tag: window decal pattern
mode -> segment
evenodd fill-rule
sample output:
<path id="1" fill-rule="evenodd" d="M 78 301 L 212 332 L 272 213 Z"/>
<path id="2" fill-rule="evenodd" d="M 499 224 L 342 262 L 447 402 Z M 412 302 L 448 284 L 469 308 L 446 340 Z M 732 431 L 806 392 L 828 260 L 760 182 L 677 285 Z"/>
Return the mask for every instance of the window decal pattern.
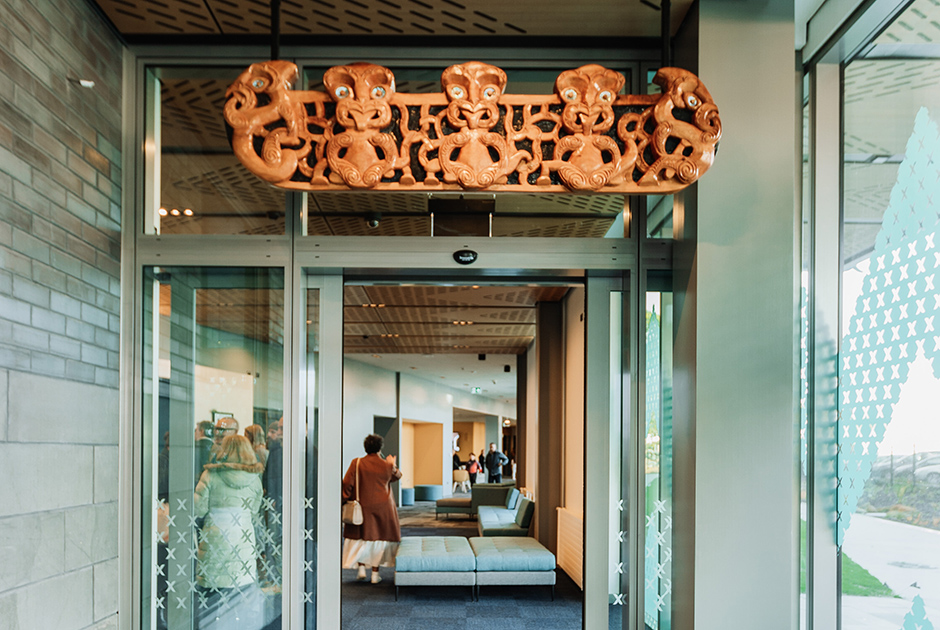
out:
<path id="1" fill-rule="evenodd" d="M 837 544 L 841 546 L 876 457 L 914 359 L 921 355 L 931 362 L 934 376 L 940 377 L 940 324 L 936 317 L 940 307 L 940 289 L 936 278 L 940 263 L 938 228 L 940 224 L 940 131 L 922 107 L 916 118 L 882 224 L 848 331 L 843 338 L 840 361 L 840 405 Z"/>

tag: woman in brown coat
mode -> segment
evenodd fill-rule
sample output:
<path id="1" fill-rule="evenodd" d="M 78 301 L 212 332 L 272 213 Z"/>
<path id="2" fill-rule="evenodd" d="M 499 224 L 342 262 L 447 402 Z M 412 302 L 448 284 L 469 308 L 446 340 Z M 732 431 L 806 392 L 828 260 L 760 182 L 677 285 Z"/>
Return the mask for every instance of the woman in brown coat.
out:
<path id="1" fill-rule="evenodd" d="M 364 522 L 360 525 L 344 524 L 343 568 L 358 568 L 358 579 L 366 580 L 366 566 L 372 566 L 371 583 L 380 583 L 379 566 L 394 566 L 395 558 L 401 537 L 397 509 L 391 494 L 390 483 L 403 475 L 397 467 L 395 456 L 389 455 L 383 459 L 380 454 L 384 441 L 382 437 L 374 434 L 365 437 L 364 446 L 367 456 L 353 460 L 344 477 L 342 492 L 344 503 L 357 497 L 356 487 L 358 475 L 358 499 L 362 508 Z"/>

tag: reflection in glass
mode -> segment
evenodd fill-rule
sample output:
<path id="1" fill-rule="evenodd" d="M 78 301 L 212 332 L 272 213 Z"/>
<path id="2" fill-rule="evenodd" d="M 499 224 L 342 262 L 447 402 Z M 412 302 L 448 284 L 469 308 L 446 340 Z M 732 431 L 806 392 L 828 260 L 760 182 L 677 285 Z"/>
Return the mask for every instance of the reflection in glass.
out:
<path id="1" fill-rule="evenodd" d="M 312 630 L 316 625 L 316 577 L 317 527 L 316 498 L 318 467 L 317 451 L 319 408 L 319 389 L 317 385 L 319 358 L 320 319 L 319 314 L 319 290 L 309 288 L 306 292 L 305 308 L 306 334 L 304 340 L 303 356 L 305 357 L 305 408 L 304 422 L 306 430 L 302 436 L 304 447 L 304 500 L 302 513 L 303 522 L 304 559 L 303 566 L 304 584 L 303 597 L 305 629 Z"/>
<path id="2" fill-rule="evenodd" d="M 672 292 L 648 292 L 646 296 L 645 349 L 645 371 L 646 381 L 645 404 L 645 512 L 646 520 L 645 543 L 645 596 L 644 606 L 646 627 L 652 630 L 669 630 L 671 626 L 672 570 L 672 520 L 673 516 L 672 495 L 672 333 L 673 306 Z"/>
<path id="3" fill-rule="evenodd" d="M 628 201 L 625 195 L 574 195 L 484 194 L 484 198 L 492 200 L 491 211 L 478 212 L 473 210 L 442 213 L 434 210 L 434 199 L 460 200 L 474 197 L 457 193 L 438 193 L 431 198 L 425 193 L 394 193 L 319 192 L 304 194 L 306 235 L 375 236 L 428 236 L 441 234 L 440 228 L 443 223 L 453 224 L 462 222 L 473 226 L 471 230 L 453 234 L 461 236 L 571 238 L 624 238 L 627 234 L 624 227 L 625 208 Z M 671 237 L 671 204 L 668 237 Z"/>
<path id="4" fill-rule="evenodd" d="M 284 313 L 283 273 L 281 269 L 171 268 L 147 267 L 144 272 L 143 319 L 143 448 L 142 627 L 174 630 L 239 628 L 257 630 L 280 627 L 282 562 L 281 557 L 283 491 L 282 409 L 283 405 Z"/>
<path id="5" fill-rule="evenodd" d="M 645 198 L 647 211 L 647 236 L 651 238 L 673 238 L 673 221 L 674 199 L 674 195 L 650 195 Z"/>
<path id="6" fill-rule="evenodd" d="M 809 329 L 810 322 L 809 301 L 809 281 L 811 270 L 810 263 L 813 244 L 811 221 L 812 208 L 809 157 L 809 102 L 802 109 L 802 186 L 801 225 L 801 285 L 800 308 L 800 478 L 800 544 L 799 548 L 800 566 L 800 628 L 806 628 L 807 623 L 806 604 L 806 576 L 808 561 L 807 528 L 807 436 L 809 413 Z M 808 94 L 808 74 L 803 81 L 803 94 Z"/>
<path id="7" fill-rule="evenodd" d="M 626 295 L 621 293 L 611 293 L 610 312 L 610 370 L 609 467 L 608 558 L 608 628 L 628 628 L 630 623 L 628 594 L 629 584 L 629 532 L 627 503 L 628 499 L 630 459 L 624 446 L 625 439 L 629 434 L 628 427 L 623 426 L 627 419 L 622 416 L 623 396 L 629 395 L 629 387 L 625 386 L 624 373 L 630 367 L 624 364 L 623 351 L 624 323 Z"/>
<path id="8" fill-rule="evenodd" d="M 228 87 L 244 69 L 239 67 L 187 68 L 153 68 L 147 71 L 148 169 L 145 232 L 161 234 L 249 234 L 272 235 L 285 233 L 286 191 L 273 187 L 245 169 L 233 154 L 222 114 Z"/>
<path id="9" fill-rule="evenodd" d="M 841 611 L 844 628 L 930 627 L 940 621 L 940 581 L 935 567 L 940 566 L 940 443 L 936 413 L 940 383 L 937 280 L 940 221 L 934 199 L 940 198 L 940 168 L 935 157 L 940 151 L 936 106 L 940 101 L 936 79 L 940 64 L 934 61 L 879 59 L 854 61 L 845 68 L 844 111 L 844 198 L 842 290 L 842 345 L 840 354 L 838 540 L 841 550 Z M 871 125 L 874 118 L 884 118 L 885 124 Z"/>

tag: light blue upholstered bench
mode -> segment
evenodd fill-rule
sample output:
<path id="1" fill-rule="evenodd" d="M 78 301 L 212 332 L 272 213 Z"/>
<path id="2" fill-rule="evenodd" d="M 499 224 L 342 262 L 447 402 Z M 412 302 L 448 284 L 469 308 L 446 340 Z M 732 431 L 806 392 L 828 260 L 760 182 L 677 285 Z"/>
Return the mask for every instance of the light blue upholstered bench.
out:
<path id="1" fill-rule="evenodd" d="M 527 537 L 477 537 L 468 539 L 461 537 L 428 537 L 403 537 L 397 553 L 395 572 L 396 602 L 400 586 L 439 586 L 446 585 L 471 586 L 471 597 L 479 599 L 479 585 L 549 585 L 554 599 L 555 571 L 555 556 L 537 541 Z"/>
<path id="2" fill-rule="evenodd" d="M 526 537 L 533 517 L 535 504 L 527 498 L 521 497 L 514 509 L 507 507 L 479 506 L 478 511 L 478 532 L 480 536 L 488 537 L 493 536 L 505 536 Z M 507 505 L 509 502 L 511 496 L 507 498 Z"/>
<path id="3" fill-rule="evenodd" d="M 437 586 L 455 585 L 471 587 L 471 598 L 475 581 L 475 573 L 476 563 L 473 551 L 466 538 L 457 536 L 427 537 L 402 537 L 396 558 L 395 571 L 396 601 L 400 586 L 432 585 Z"/>
<path id="4" fill-rule="evenodd" d="M 535 539 L 526 537 L 476 537 L 468 539 L 476 559 L 476 589 L 478 600 L 481 585 L 549 585 L 554 599 L 555 572 L 556 564 L 555 556 Z"/>

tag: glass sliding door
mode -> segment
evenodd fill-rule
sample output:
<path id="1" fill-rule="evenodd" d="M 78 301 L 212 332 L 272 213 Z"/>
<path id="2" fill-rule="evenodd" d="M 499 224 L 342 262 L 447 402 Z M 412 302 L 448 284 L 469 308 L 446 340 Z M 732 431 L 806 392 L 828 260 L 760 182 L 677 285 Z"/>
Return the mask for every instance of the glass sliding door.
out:
<path id="1" fill-rule="evenodd" d="M 238 627 L 253 630 L 280 628 L 283 563 L 283 434 L 285 345 L 284 276 L 282 268 L 144 267 L 142 282 L 142 498 L 141 627 L 178 630 Z"/>
<path id="2" fill-rule="evenodd" d="M 645 528 L 644 559 L 644 617 L 646 628 L 653 630 L 667 630 L 671 629 L 672 577 L 673 547 L 672 543 L 673 511 L 672 488 L 673 438 L 672 370 L 673 298 L 672 291 L 648 290 L 645 295 L 645 342 L 644 346 L 645 368 L 643 448 L 645 452 L 643 481 Z M 648 287 L 654 285 L 652 277 Z"/>

